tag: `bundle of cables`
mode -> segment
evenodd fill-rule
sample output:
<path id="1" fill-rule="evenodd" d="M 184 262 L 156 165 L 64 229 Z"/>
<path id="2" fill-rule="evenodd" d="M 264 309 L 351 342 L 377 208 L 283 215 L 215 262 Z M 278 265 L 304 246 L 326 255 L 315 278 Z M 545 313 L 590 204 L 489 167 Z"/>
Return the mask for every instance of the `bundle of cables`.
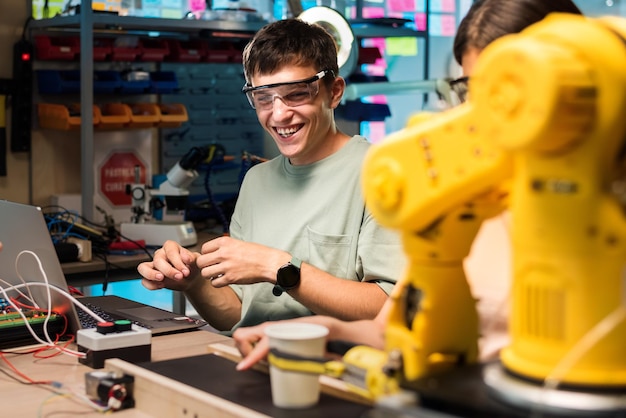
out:
<path id="1" fill-rule="evenodd" d="M 70 247 L 65 245 L 72 238 L 91 241 L 92 254 L 107 254 L 110 242 L 115 238 L 110 236 L 110 231 L 105 227 L 93 223 L 87 220 L 75 213 L 60 207 L 45 207 L 43 209 L 48 228 L 60 259 L 63 262 L 65 257 L 71 258 L 71 254 L 64 255 L 65 252 L 71 252 Z"/>

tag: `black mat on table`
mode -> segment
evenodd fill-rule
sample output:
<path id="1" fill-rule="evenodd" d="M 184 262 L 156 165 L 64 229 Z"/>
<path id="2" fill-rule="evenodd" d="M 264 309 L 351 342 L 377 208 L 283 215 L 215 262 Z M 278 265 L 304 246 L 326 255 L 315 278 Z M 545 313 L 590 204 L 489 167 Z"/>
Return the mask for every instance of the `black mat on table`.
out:
<path id="1" fill-rule="evenodd" d="M 371 407 L 351 402 L 322 393 L 319 404 L 314 407 L 303 409 L 284 409 L 275 407 L 272 403 L 269 375 L 255 370 L 239 371 L 235 370 L 235 363 L 227 359 L 211 354 L 202 355 L 178 359 L 138 364 L 141 367 L 198 389 L 269 416 L 277 418 L 290 418 L 296 416 L 300 418 L 361 418 Z"/>

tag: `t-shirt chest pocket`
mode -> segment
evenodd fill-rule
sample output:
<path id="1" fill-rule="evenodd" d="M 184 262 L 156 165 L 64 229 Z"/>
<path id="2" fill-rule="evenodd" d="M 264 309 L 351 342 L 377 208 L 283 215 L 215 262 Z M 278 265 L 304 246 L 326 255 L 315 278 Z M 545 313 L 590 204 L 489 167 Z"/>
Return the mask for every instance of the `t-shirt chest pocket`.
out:
<path id="1" fill-rule="evenodd" d="M 350 263 L 352 239 L 351 235 L 345 235 L 327 234 L 319 232 L 307 227 L 308 249 L 308 259 L 309 263 L 337 277 L 346 278 L 353 278 L 354 272 L 348 273 L 348 267 Z"/>

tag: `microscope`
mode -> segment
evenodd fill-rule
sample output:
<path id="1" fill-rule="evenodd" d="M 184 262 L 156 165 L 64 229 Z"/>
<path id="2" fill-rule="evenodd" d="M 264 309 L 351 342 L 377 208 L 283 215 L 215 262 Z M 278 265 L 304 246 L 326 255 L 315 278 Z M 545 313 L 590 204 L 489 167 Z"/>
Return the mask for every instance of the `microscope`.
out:
<path id="1" fill-rule="evenodd" d="M 164 181 L 156 188 L 151 188 L 139 182 L 140 174 L 136 172 L 136 180 L 134 184 L 127 185 L 127 193 L 132 196 L 131 221 L 120 225 L 121 234 L 124 239 L 137 241 L 141 240 L 145 241 L 146 246 L 162 246 L 166 240 L 174 240 L 184 247 L 197 244 L 197 235 L 193 223 L 185 220 L 185 212 L 188 202 L 189 188 L 193 182 L 199 175 L 196 168 L 214 154 L 212 146 L 208 147 L 193 147 L 169 170 Z"/>

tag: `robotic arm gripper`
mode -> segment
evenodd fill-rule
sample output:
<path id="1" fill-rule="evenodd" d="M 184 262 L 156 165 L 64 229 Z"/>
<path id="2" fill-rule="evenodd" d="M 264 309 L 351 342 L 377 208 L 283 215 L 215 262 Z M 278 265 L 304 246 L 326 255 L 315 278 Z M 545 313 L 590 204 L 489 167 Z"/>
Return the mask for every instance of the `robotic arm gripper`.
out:
<path id="1" fill-rule="evenodd" d="M 508 207 L 512 214 L 513 307 L 509 323 L 512 342 L 501 354 L 502 365 L 516 373 L 540 381 L 559 375 L 559 381 L 574 385 L 626 386 L 626 321 L 624 288 L 626 263 L 626 206 L 610 188 L 626 175 L 626 125 L 623 114 L 626 103 L 626 19 L 589 19 L 579 16 L 556 14 L 518 34 L 501 38 L 483 51 L 471 81 L 469 103 L 425 120 L 416 120 L 371 148 L 364 165 L 364 188 L 368 207 L 381 224 L 401 231 L 409 264 L 402 281 L 398 285 L 385 332 L 389 369 L 398 371 L 399 379 L 407 382 L 428 375 L 443 365 L 477 361 L 478 322 L 474 302 L 461 265 L 483 220 Z M 620 321 L 579 358 L 570 357 L 576 344 L 604 319 L 621 310 Z M 565 357 L 572 360 L 566 369 L 560 368 Z"/>

